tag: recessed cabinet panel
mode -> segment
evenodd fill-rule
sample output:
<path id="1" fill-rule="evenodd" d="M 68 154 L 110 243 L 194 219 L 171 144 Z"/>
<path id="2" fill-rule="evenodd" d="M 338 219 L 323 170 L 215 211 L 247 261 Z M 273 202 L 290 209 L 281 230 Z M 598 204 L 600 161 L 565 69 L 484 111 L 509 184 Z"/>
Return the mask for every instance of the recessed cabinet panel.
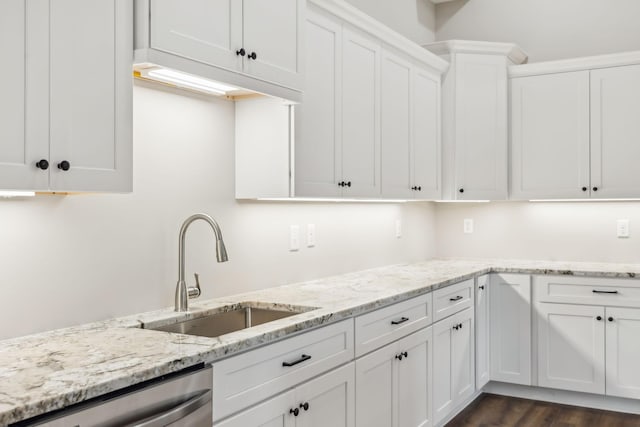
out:
<path id="1" fill-rule="evenodd" d="M 453 362 L 453 323 L 450 319 L 446 319 L 434 324 L 433 327 L 434 351 L 434 357 L 433 362 L 434 366 L 433 389 L 435 392 L 433 396 L 433 413 L 434 423 L 437 423 L 443 419 L 453 410 L 454 404 L 454 393 L 452 381 L 454 367 Z"/>
<path id="2" fill-rule="evenodd" d="M 544 198 L 588 198 L 590 193 L 589 158 L 589 71 L 581 71 L 530 77 L 515 78 L 511 80 L 512 98 L 512 198 L 521 199 Z"/>
<path id="3" fill-rule="evenodd" d="M 337 184 L 341 177 L 342 170 L 341 143 L 341 107 L 340 96 L 341 92 L 342 34 L 341 25 L 333 20 L 320 14 L 309 11 L 307 15 L 306 28 L 306 40 L 308 52 L 305 56 L 306 81 L 304 93 L 304 102 L 296 106 L 295 170 L 295 196 L 339 196 L 342 190 Z"/>
<path id="4" fill-rule="evenodd" d="M 591 70 L 591 198 L 605 198 L 640 197 L 640 169 L 637 164 L 640 157 L 640 65 Z"/>
<path id="5" fill-rule="evenodd" d="M 295 427 L 295 419 L 289 412 L 295 406 L 295 396 L 294 391 L 289 391 L 250 408 L 221 422 L 214 424 L 217 427 Z"/>
<path id="6" fill-rule="evenodd" d="M 539 386 L 586 392 L 604 394 L 605 390 L 605 344 L 604 339 L 605 315 L 603 307 L 594 307 L 573 305 L 551 304 L 542 303 L 537 308 L 539 317 L 538 326 L 538 382 Z"/>
<path id="7" fill-rule="evenodd" d="M 378 196 L 380 192 L 380 89 L 380 62 L 381 48 L 377 41 L 346 27 L 343 29 L 342 116 L 342 179 L 351 184 L 343 188 L 343 196 Z"/>
<path id="8" fill-rule="evenodd" d="M 476 278 L 475 305 L 475 334 L 476 382 L 476 389 L 480 389 L 490 381 L 490 362 L 489 307 L 490 275 L 483 275 Z"/>
<path id="9" fill-rule="evenodd" d="M 616 308 L 606 307 L 606 394 L 609 395 L 636 399 L 640 399 L 640 370 L 638 366 L 640 351 L 640 309 Z"/>
<path id="10" fill-rule="evenodd" d="M 394 376 L 394 367 L 396 350 L 394 345 L 389 345 L 356 361 L 356 426 L 361 427 L 386 427 L 393 426 Z"/>
<path id="11" fill-rule="evenodd" d="M 190 0 L 188 6 L 182 0 L 151 0 L 151 11 L 152 17 L 150 29 L 150 47 L 209 64 L 231 69 L 241 70 L 243 59 L 234 53 L 242 47 L 242 0 Z"/>
<path id="12" fill-rule="evenodd" d="M 76 191 L 131 191 L 131 112 L 132 9 L 131 3 L 125 0 L 60 0 L 50 3 L 50 97 L 50 127 L 51 167 L 50 183 L 52 189 Z M 92 66 L 90 71 L 77 70 L 79 61 Z M 65 160 L 70 165 L 67 171 L 61 165 Z"/>
<path id="13" fill-rule="evenodd" d="M 420 187 L 420 191 L 414 197 L 422 199 L 440 199 L 442 194 L 440 174 L 441 170 L 440 104 L 440 80 L 418 67 L 414 69 L 412 81 L 413 91 L 412 140 L 411 167 L 413 174 L 413 186 Z"/>

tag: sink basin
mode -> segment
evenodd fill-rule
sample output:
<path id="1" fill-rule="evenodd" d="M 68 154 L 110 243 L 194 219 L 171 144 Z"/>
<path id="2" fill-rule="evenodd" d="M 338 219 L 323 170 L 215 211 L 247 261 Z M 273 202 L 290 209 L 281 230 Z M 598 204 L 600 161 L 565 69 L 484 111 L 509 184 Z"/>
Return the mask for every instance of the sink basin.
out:
<path id="1" fill-rule="evenodd" d="M 289 307 L 285 310 L 284 308 L 260 308 L 242 304 L 238 307 L 230 310 L 226 310 L 200 317 L 168 325 L 146 328 L 152 330 L 208 337 L 215 337 L 272 321 L 288 317 L 315 309 L 311 307 L 294 307 L 293 310 Z"/>

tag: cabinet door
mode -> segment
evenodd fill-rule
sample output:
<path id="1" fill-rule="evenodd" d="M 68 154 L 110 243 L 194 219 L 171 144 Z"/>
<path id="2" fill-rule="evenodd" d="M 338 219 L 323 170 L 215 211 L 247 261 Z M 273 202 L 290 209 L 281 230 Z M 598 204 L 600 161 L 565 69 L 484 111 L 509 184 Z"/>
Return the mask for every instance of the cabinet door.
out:
<path id="1" fill-rule="evenodd" d="M 491 286 L 490 299 L 490 347 L 491 380 L 526 385 L 531 385 L 531 307 L 530 276 L 526 275 L 506 274 L 492 274 L 490 280 Z"/>
<path id="2" fill-rule="evenodd" d="M 66 191 L 130 191 L 132 184 L 131 166 L 132 160 L 132 49 L 133 11 L 131 2 L 127 0 L 58 0 L 50 3 L 50 135 L 51 164 L 50 189 Z M 78 72 L 78 64 L 91 64 L 91 71 Z M 67 171 L 55 167 L 66 160 L 71 166 Z"/>
<path id="3" fill-rule="evenodd" d="M 411 190 L 412 183 L 411 176 L 411 129 L 413 121 L 411 103 L 411 86 L 412 64 L 390 52 L 384 51 L 382 56 L 381 79 L 381 159 L 382 197 L 391 197 L 406 198 L 414 196 L 414 191 Z"/>
<path id="4" fill-rule="evenodd" d="M 511 120 L 512 168 L 511 197 L 517 199 L 548 198 L 588 198 L 590 193 L 589 156 L 589 71 L 581 71 L 511 79 Z"/>
<path id="5" fill-rule="evenodd" d="M 453 328 L 452 341 L 452 385 L 454 400 L 454 405 L 458 405 L 473 394 L 475 390 L 474 327 L 474 309 L 468 309 L 451 317 L 457 328 Z"/>
<path id="6" fill-rule="evenodd" d="M 433 326 L 433 348 L 434 346 L 433 362 L 433 420 L 435 426 L 448 415 L 454 409 L 454 393 L 452 380 L 453 376 L 453 336 L 456 331 L 453 327 L 456 324 L 452 317 L 437 322 Z"/>
<path id="7" fill-rule="evenodd" d="M 640 169 L 637 164 L 640 154 L 640 105 L 640 65 L 591 70 L 591 197 L 603 198 L 640 197 Z"/>
<path id="8" fill-rule="evenodd" d="M 640 309 L 618 308 L 606 308 L 606 394 L 609 395 L 629 398 L 640 399 L 640 369 L 638 365 L 638 359 L 640 352 Z"/>
<path id="9" fill-rule="evenodd" d="M 500 200 L 507 198 L 507 67 L 506 58 L 502 56 L 467 54 L 457 54 L 455 60 L 456 86 L 455 107 L 455 194 L 457 199 L 477 200 L 482 199 Z"/>
<path id="10" fill-rule="evenodd" d="M 0 138 L 0 189 L 17 190 L 25 189 L 34 190 L 48 189 L 49 171 L 36 168 L 35 163 L 42 159 L 49 161 L 48 120 L 48 75 L 43 70 L 48 70 L 48 2 L 42 1 L 7 0 L 0 2 L 0 49 L 3 53 L 4 66 L 0 67 Z M 27 25 L 31 34 L 27 38 Z"/>
<path id="11" fill-rule="evenodd" d="M 381 49 L 379 43 L 365 35 L 345 27 L 343 31 L 342 112 L 342 180 L 350 184 L 343 189 L 343 195 L 349 197 L 371 197 L 380 195 L 380 129 L 379 125 L 380 107 L 380 57 Z"/>
<path id="12" fill-rule="evenodd" d="M 484 275 L 477 278 L 476 282 L 475 307 L 475 338 L 476 382 L 476 388 L 480 389 L 490 381 L 490 367 L 489 308 L 489 293 L 490 275 Z"/>
<path id="13" fill-rule="evenodd" d="M 215 427 L 295 427 L 295 418 L 291 411 L 297 406 L 294 391 L 289 391 L 243 411 L 236 415 L 214 424 Z"/>
<path id="14" fill-rule="evenodd" d="M 599 307 L 558 304 L 541 303 L 537 305 L 538 317 L 538 386 L 585 392 L 603 394 L 605 390 L 605 360 L 604 333 L 605 329 L 604 308 Z"/>
<path id="15" fill-rule="evenodd" d="M 441 172 L 440 97 L 440 80 L 432 74 L 424 70 L 420 66 L 416 66 L 413 71 L 412 78 L 412 88 L 411 92 L 413 103 L 412 121 L 411 130 L 412 150 L 411 155 L 412 185 L 420 188 L 414 197 L 422 199 L 440 199 L 442 195 L 440 172 Z"/>
<path id="16" fill-rule="evenodd" d="M 201 62 L 233 70 L 241 70 L 243 58 L 235 54 L 242 46 L 242 10 L 243 2 L 239 0 L 189 0 L 188 8 L 182 0 L 151 0 L 150 46 L 156 49 Z"/>
<path id="17" fill-rule="evenodd" d="M 307 11 L 306 28 L 306 41 L 304 102 L 296 106 L 295 115 L 295 182 L 294 195 L 307 197 L 322 196 L 334 197 L 341 195 L 341 188 L 336 184 L 341 180 L 342 174 L 341 142 L 342 138 L 341 121 L 341 108 L 342 30 L 340 24 L 318 12 L 311 5 Z"/>
<path id="18" fill-rule="evenodd" d="M 393 426 L 404 427 L 432 427 L 432 421 L 433 351 L 432 328 L 428 327 L 397 342 L 397 354 L 407 355 L 401 359 L 396 359 L 397 373 L 397 392 L 394 405 L 396 422 Z"/>
<path id="19" fill-rule="evenodd" d="M 300 53 L 303 20 L 304 0 L 243 0 L 243 45 L 247 55 L 256 54 L 256 58 L 252 59 L 246 56 L 244 63 L 244 71 L 261 79 L 292 88 L 299 88 L 301 83 L 301 72 L 302 60 Z M 310 54 L 317 54 L 315 50 Z M 239 0 L 234 1 L 240 4 Z"/>
<path id="20" fill-rule="evenodd" d="M 318 378 L 296 387 L 296 403 L 300 411 L 299 415 L 296 419 L 296 427 L 320 427 L 324 426 L 339 427 L 355 427 L 355 391 L 354 364 L 350 363 L 344 367 L 336 369 Z"/>
<path id="21" fill-rule="evenodd" d="M 393 402 L 394 398 L 394 389 L 397 385 L 394 376 L 394 369 L 397 361 L 394 357 L 397 353 L 396 347 L 393 343 L 356 360 L 356 426 L 361 427 L 395 427 Z"/>

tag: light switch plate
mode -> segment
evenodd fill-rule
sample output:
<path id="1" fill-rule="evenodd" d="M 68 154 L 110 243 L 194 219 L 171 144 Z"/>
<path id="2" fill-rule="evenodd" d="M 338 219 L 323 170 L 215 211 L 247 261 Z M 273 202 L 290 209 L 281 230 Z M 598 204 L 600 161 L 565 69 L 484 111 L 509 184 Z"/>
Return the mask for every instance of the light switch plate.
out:
<path id="1" fill-rule="evenodd" d="M 290 228 L 290 251 L 298 251 L 300 248 L 300 243 L 299 226 L 297 225 L 291 225 Z"/>
<path id="2" fill-rule="evenodd" d="M 628 238 L 630 234 L 629 231 L 629 220 L 627 219 L 620 219 L 618 220 L 617 221 L 617 237 L 620 238 Z"/>
<path id="3" fill-rule="evenodd" d="M 307 227 L 307 247 L 314 247 L 316 244 L 316 231 L 315 224 L 308 224 Z"/>
<path id="4" fill-rule="evenodd" d="M 473 233 L 474 230 L 474 226 L 473 219 L 470 219 L 466 218 L 468 219 L 464 219 L 463 225 L 463 229 L 465 234 L 469 234 Z"/>
<path id="5" fill-rule="evenodd" d="M 399 219 L 397 219 L 395 223 L 395 237 L 397 238 L 401 238 L 402 236 L 402 221 Z"/>

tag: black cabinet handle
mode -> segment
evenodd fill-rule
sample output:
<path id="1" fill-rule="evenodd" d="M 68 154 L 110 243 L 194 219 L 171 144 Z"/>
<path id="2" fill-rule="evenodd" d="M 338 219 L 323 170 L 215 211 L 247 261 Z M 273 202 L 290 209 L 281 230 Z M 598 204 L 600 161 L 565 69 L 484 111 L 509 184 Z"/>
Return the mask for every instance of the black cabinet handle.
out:
<path id="1" fill-rule="evenodd" d="M 338 186 L 343 187 L 351 187 L 351 181 L 345 182 L 346 181 L 342 181 L 338 183 Z"/>
<path id="2" fill-rule="evenodd" d="M 451 300 L 452 302 L 461 300 L 464 297 L 462 296 L 457 296 L 453 298 L 450 298 L 450 302 Z"/>
<path id="3" fill-rule="evenodd" d="M 591 189 L 595 192 L 598 191 L 598 187 L 594 187 Z"/>
<path id="4" fill-rule="evenodd" d="M 617 294 L 618 292 L 617 290 L 611 291 L 593 290 L 592 291 L 593 293 L 606 294 Z"/>
<path id="5" fill-rule="evenodd" d="M 391 323 L 393 325 L 398 325 L 403 323 L 409 320 L 410 319 L 404 316 L 397 320 L 392 320 Z"/>
<path id="6" fill-rule="evenodd" d="M 299 414 L 299 409 L 297 408 L 292 408 L 294 409 L 290 409 L 290 414 L 293 414 L 296 418 Z"/>
<path id="7" fill-rule="evenodd" d="M 608 321 L 611 322 L 615 321 L 614 320 L 614 318 L 612 317 L 608 317 Z"/>
<path id="8" fill-rule="evenodd" d="M 308 411 L 308 410 L 310 406 L 308 402 L 305 402 L 300 404 L 300 408 L 304 409 L 304 411 Z"/>
<path id="9" fill-rule="evenodd" d="M 49 162 L 45 159 L 40 159 L 35 165 L 38 169 L 45 170 L 47 170 L 49 167 Z"/>
<path id="10" fill-rule="evenodd" d="M 589 189 L 586 187 L 582 187 L 582 191 L 585 192 Z"/>
<path id="11" fill-rule="evenodd" d="M 597 315 L 596 320 L 601 321 L 602 320 L 602 316 L 598 316 Z"/>
<path id="12" fill-rule="evenodd" d="M 479 289 L 484 290 L 485 288 L 485 286 L 484 285 L 480 285 L 479 288 Z"/>
<path id="13" fill-rule="evenodd" d="M 257 60 L 257 56 L 255 52 L 250 53 L 247 57 L 249 59 Z"/>
<path id="14" fill-rule="evenodd" d="M 464 193 L 464 189 L 462 188 L 460 188 L 459 191 L 459 193 Z"/>
<path id="15" fill-rule="evenodd" d="M 243 48 L 240 49 L 236 51 L 236 55 L 239 56 L 244 57 L 246 53 L 245 49 Z"/>
<path id="16" fill-rule="evenodd" d="M 282 366 L 287 367 L 291 367 L 308 360 L 312 358 L 311 357 L 310 355 L 302 354 L 299 359 L 294 360 L 296 361 L 288 362 L 286 361 L 282 363 Z"/>
<path id="17" fill-rule="evenodd" d="M 64 160 L 62 162 L 58 163 L 57 167 L 62 170 L 64 171 L 68 171 L 70 168 L 70 164 L 68 161 Z"/>

